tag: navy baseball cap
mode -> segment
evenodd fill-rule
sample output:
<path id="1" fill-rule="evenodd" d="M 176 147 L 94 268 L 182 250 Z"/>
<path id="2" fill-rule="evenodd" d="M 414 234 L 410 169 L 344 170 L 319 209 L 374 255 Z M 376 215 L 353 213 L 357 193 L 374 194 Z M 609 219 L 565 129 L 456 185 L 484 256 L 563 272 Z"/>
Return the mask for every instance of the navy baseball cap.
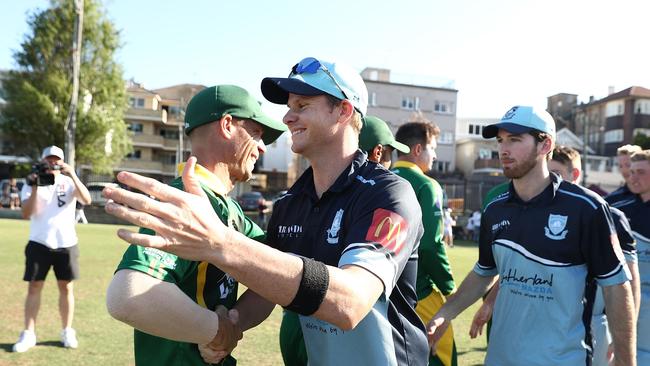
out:
<path id="1" fill-rule="evenodd" d="M 307 96 L 314 96 L 327 94 L 341 100 L 345 99 L 349 100 L 358 112 L 363 116 L 367 113 L 368 94 L 366 86 L 358 72 L 344 64 L 322 61 L 312 57 L 307 57 L 295 65 L 287 78 L 268 77 L 263 79 L 261 85 L 262 93 L 266 99 L 275 104 L 287 104 L 289 93 Z"/>
<path id="2" fill-rule="evenodd" d="M 483 129 L 482 136 L 485 138 L 492 138 L 497 136 L 500 128 L 514 134 L 520 134 L 527 133 L 534 130 L 546 133 L 551 136 L 554 142 L 556 139 L 556 130 L 555 123 L 551 115 L 547 112 L 543 110 L 537 110 L 530 106 L 515 106 L 508 110 L 498 123 L 486 126 Z"/>

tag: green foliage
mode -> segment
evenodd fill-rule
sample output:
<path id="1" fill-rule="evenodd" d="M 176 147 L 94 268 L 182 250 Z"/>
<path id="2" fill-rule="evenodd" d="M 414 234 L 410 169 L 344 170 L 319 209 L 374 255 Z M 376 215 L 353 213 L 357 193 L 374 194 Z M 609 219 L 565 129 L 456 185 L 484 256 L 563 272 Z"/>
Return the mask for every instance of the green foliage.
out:
<path id="1" fill-rule="evenodd" d="M 10 71 L 4 83 L 7 103 L 3 111 L 4 122 L 1 126 L 17 154 L 25 154 L 37 158 L 43 147 L 53 144 L 64 147 L 64 125 L 68 114 L 72 88 L 72 65 L 71 52 L 75 14 L 73 1 L 61 0 L 50 0 L 50 8 L 30 15 L 28 20 L 31 30 L 14 56 L 18 69 Z M 105 16 L 98 0 L 85 0 L 80 77 L 79 102 L 77 110 L 76 149 L 77 164 L 89 164 L 96 173 L 107 173 L 131 150 L 130 141 L 123 118 L 127 105 L 127 98 L 120 65 L 114 61 L 113 56 L 119 45 L 119 33 Z"/>
<path id="2" fill-rule="evenodd" d="M 641 146 L 642 149 L 647 150 L 645 149 L 650 149 L 650 136 L 640 133 L 636 133 L 638 134 L 634 136 L 633 144 Z"/>

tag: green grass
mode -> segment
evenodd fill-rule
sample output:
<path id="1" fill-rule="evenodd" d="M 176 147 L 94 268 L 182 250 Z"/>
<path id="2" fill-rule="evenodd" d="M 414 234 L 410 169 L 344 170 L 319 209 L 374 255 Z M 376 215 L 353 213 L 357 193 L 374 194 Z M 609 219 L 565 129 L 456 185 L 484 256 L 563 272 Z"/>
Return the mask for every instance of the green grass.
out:
<path id="1" fill-rule="evenodd" d="M 114 235 L 119 226 L 93 224 L 77 226 L 81 255 L 80 259 L 81 277 L 75 284 L 76 308 L 73 326 L 77 329 L 80 343 L 79 350 L 62 349 L 59 342 L 60 322 L 57 307 L 58 294 L 53 272 L 49 273 L 43 293 L 41 308 L 37 321 L 38 346 L 23 354 L 11 353 L 11 348 L 23 326 L 23 304 L 26 291 L 26 283 L 22 281 L 24 266 L 24 247 L 28 239 L 29 225 L 28 221 L 0 219 L 0 237 L 2 241 L 0 259 L 0 297 L 3 303 L 3 314 L 0 323 L 0 365 L 133 365 L 132 328 L 110 318 L 105 309 L 105 292 L 115 268 L 126 246 Z M 277 306 L 272 315 L 263 324 L 247 333 L 234 354 L 240 365 L 282 365 L 277 341 L 281 312 Z M 469 340 L 468 331 L 471 319 L 477 304 L 460 316 L 454 323 L 460 365 L 481 365 L 484 356 L 485 339 Z M 461 244 L 448 251 L 457 280 L 464 277 L 476 259 L 476 247 Z"/>

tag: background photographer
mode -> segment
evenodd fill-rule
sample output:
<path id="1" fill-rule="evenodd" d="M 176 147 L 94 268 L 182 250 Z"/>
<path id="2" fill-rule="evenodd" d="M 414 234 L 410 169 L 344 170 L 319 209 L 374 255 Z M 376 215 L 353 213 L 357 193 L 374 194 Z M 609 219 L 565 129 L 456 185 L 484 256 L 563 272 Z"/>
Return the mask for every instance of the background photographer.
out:
<path id="1" fill-rule="evenodd" d="M 31 220 L 29 241 L 25 249 L 26 261 L 25 273 L 23 279 L 28 282 L 28 291 L 25 303 L 25 330 L 21 332 L 19 340 L 13 347 L 13 352 L 25 352 L 36 344 L 35 323 L 39 309 L 43 285 L 50 267 L 54 268 L 59 290 L 59 308 L 62 324 L 61 340 L 65 348 L 77 348 L 78 344 L 75 331 L 71 327 L 74 309 L 73 280 L 78 278 L 78 241 L 75 229 L 75 205 L 77 200 L 86 205 L 91 203 L 91 197 L 89 192 L 79 179 L 71 166 L 63 162 L 64 156 L 62 149 L 56 146 L 50 146 L 43 150 L 41 163 L 35 165 L 21 191 L 22 211 L 23 218 Z"/>

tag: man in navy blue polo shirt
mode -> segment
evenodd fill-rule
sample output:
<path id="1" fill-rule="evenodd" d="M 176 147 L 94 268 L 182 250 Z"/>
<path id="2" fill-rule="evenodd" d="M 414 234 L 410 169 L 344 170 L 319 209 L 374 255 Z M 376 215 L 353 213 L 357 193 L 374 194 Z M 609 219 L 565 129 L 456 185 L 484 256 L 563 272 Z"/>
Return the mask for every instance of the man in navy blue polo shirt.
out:
<path id="1" fill-rule="evenodd" d="M 310 365 L 426 365 L 428 352 L 425 330 L 414 309 L 416 303 L 417 245 L 422 235 L 421 213 L 410 185 L 378 164 L 368 162 L 367 155 L 358 149 L 358 135 L 367 106 L 367 90 L 359 74 L 344 65 L 306 58 L 295 65 L 287 78 L 264 78 L 261 91 L 270 102 L 288 105 L 289 109 L 283 120 L 292 134 L 292 150 L 308 159 L 311 165 L 282 199 L 276 202 L 268 227 L 266 247 L 222 225 L 206 202 L 192 175 L 194 160 L 190 158 L 183 174 L 184 185 L 189 193 L 174 190 L 147 178 L 124 172 L 118 173 L 118 180 L 155 197 L 159 201 L 121 189 L 106 189 L 103 194 L 117 203 L 106 204 L 108 213 L 154 230 L 157 236 L 145 236 L 121 229 L 117 235 L 131 243 L 161 249 L 189 259 L 206 261 L 217 266 L 250 289 L 238 302 L 240 326 L 244 331 L 265 318 L 276 303 L 299 314 Z"/>
<path id="2" fill-rule="evenodd" d="M 622 195 L 607 197 L 611 205 L 623 211 L 629 220 L 634 238 L 636 239 L 641 287 L 641 301 L 638 319 L 637 332 L 638 336 L 637 349 L 637 365 L 650 365 L 650 224 L 650 150 L 643 150 L 635 153 L 631 156 L 630 173 L 627 186 L 632 194 L 626 196 Z"/>
<path id="3" fill-rule="evenodd" d="M 555 141 L 555 123 L 548 113 L 523 106 L 517 106 L 510 109 L 498 123 L 487 127 L 482 131 L 485 138 L 497 137 L 500 158 L 505 175 L 512 180 L 511 188 L 487 205 L 481 221 L 478 263 L 462 283 L 456 295 L 433 317 L 428 326 L 432 347 L 451 320 L 482 296 L 499 274 L 500 289 L 495 304 L 490 340 L 485 365 L 591 365 L 590 319 L 596 288 L 594 278 L 603 288 L 616 354 L 616 365 L 635 365 L 635 349 L 631 343 L 636 340 L 633 299 L 629 283 L 630 275 L 624 260 L 607 204 L 593 192 L 562 180 L 556 175 L 549 172 L 547 163 Z"/>
<path id="4" fill-rule="evenodd" d="M 633 198 L 634 194 L 630 191 L 629 186 L 631 158 L 633 154 L 642 150 L 640 146 L 627 144 L 622 146 L 617 149 L 617 154 L 616 158 L 619 170 L 624 180 L 623 185 L 611 193 L 605 198 L 607 202 L 614 201 L 620 201 L 626 198 Z"/>

